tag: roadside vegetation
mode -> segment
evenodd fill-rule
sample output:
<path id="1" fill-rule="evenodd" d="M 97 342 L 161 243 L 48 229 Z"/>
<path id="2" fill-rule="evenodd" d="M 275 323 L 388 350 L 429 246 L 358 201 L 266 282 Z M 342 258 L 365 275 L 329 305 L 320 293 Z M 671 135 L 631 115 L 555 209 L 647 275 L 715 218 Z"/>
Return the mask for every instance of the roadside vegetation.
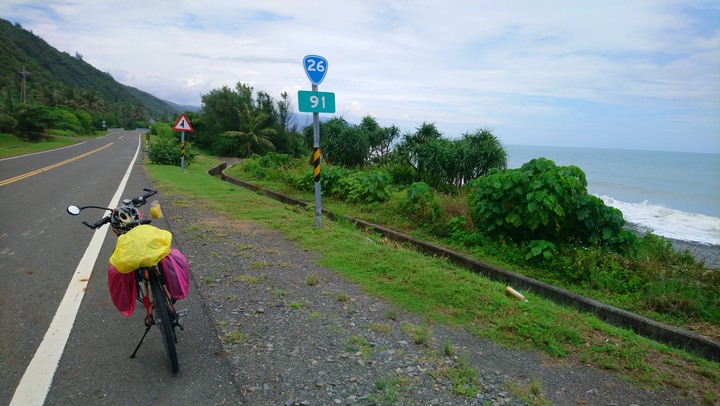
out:
<path id="1" fill-rule="evenodd" d="M 369 293 L 385 299 L 402 309 L 424 315 L 428 323 L 444 323 L 464 328 L 480 337 L 488 338 L 510 348 L 535 349 L 547 354 L 548 362 L 580 363 L 611 371 L 644 387 L 660 390 L 670 388 L 703 404 L 711 405 L 720 400 L 716 389 L 720 381 L 720 364 L 708 361 L 688 353 L 638 336 L 629 331 L 610 326 L 593 316 L 581 313 L 532 294 L 527 294 L 528 302 L 519 301 L 505 294 L 505 286 L 451 264 L 442 259 L 425 256 L 410 247 L 398 246 L 378 236 L 359 230 L 344 222 L 324 221 L 322 229 L 314 226 L 314 208 L 300 209 L 275 202 L 253 192 L 230 185 L 205 173 L 208 169 L 217 164 L 217 160 L 200 155 L 182 175 L 177 167 L 148 163 L 145 168 L 158 189 L 174 204 L 203 207 L 220 217 L 251 222 L 281 231 L 288 239 L 320 255 L 319 263 L 360 284 Z M 326 198 L 332 209 L 341 207 L 333 198 Z M 284 182 L 277 185 L 288 189 Z"/>
<path id="2" fill-rule="evenodd" d="M 400 186 L 390 182 L 391 177 L 376 170 L 352 170 L 325 165 L 322 169 L 323 206 L 332 211 L 378 224 L 449 247 L 481 260 L 576 292 L 603 302 L 694 331 L 715 339 L 720 338 L 720 272 L 706 268 L 689 254 L 674 251 L 669 241 L 650 233 L 636 235 L 623 221 L 622 213 L 586 192 L 583 172 L 577 167 L 558 167 L 548 160 L 540 158 L 527 163 L 520 169 L 495 170 L 469 183 L 465 189 L 455 193 L 441 193 L 422 181 Z M 244 160 L 225 172 L 229 175 L 312 202 L 312 171 L 305 160 L 269 154 Z"/>

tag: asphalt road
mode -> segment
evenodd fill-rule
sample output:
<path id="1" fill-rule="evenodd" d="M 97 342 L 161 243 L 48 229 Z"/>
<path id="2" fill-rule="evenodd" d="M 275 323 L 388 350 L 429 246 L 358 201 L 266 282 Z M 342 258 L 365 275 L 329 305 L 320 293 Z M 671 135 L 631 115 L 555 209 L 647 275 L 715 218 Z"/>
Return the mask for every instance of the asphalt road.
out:
<path id="1" fill-rule="evenodd" d="M 0 160 L 0 315 L 0 404 L 10 404 L 20 382 L 43 339 L 94 232 L 82 224 L 83 220 L 94 223 L 103 212 L 87 210 L 77 217 L 67 215 L 66 208 L 69 204 L 106 206 L 110 203 L 138 148 L 140 130 L 116 133 L 67 148 L 11 159 Z M 70 334 L 54 373 L 44 404 L 49 405 L 208 404 L 237 404 L 241 397 L 234 388 L 230 368 L 223 355 L 216 331 L 192 282 L 190 294 L 177 306 L 191 311 L 184 330 L 178 332 L 180 372 L 172 375 L 158 329 L 151 329 L 135 360 L 129 357 L 144 331 L 144 309 L 139 303 L 133 315 L 126 319 L 112 304 L 107 287 L 107 265 L 117 237 L 108 231 L 97 259 Z M 143 187 L 151 186 L 144 172 L 141 152 L 131 170 L 123 197 L 134 197 L 142 194 Z M 166 220 L 155 220 L 154 225 L 167 229 Z M 162 190 L 154 198 L 163 201 Z"/>

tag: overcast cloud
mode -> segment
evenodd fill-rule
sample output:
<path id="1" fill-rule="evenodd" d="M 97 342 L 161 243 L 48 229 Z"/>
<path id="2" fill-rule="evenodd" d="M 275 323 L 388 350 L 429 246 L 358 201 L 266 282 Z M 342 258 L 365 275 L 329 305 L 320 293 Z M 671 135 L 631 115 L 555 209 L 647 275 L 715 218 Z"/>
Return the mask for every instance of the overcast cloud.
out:
<path id="1" fill-rule="evenodd" d="M 385 126 L 394 124 L 409 132 L 424 122 L 433 122 L 449 138 L 487 127 L 507 145 L 579 146 L 720 153 L 720 4 L 715 0 L 499 1 L 191 1 L 3 0 L 0 4 L 0 16 L 35 33 L 60 51 L 82 55 L 84 60 L 123 83 L 176 103 L 200 106 L 202 96 L 213 89 L 244 82 L 275 97 L 287 90 L 296 105 L 297 90 L 311 90 L 301 62 L 306 54 L 318 54 L 328 59 L 328 73 L 318 90 L 336 93 L 337 114 L 354 123 L 369 113 Z"/>

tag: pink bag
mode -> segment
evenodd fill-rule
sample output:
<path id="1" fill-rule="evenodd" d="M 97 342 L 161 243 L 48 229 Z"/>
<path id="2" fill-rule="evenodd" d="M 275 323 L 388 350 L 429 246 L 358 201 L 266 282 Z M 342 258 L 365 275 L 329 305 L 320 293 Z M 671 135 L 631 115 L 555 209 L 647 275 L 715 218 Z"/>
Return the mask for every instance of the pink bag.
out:
<path id="1" fill-rule="evenodd" d="M 167 287 L 169 292 L 175 300 L 185 298 L 189 290 L 189 265 L 188 261 L 182 252 L 175 248 L 171 248 L 170 253 L 164 258 L 160 262 L 163 269 Z"/>
<path id="2" fill-rule="evenodd" d="M 108 285 L 113 303 L 118 310 L 126 317 L 129 317 L 132 313 L 135 306 L 137 291 L 135 280 L 135 273 L 130 273 L 124 274 L 118 272 L 114 266 L 110 265 L 108 269 Z"/>
<path id="3" fill-rule="evenodd" d="M 137 286 L 135 280 L 135 273 L 121 273 L 111 264 L 108 269 L 108 286 L 113 304 L 125 317 L 129 317 L 132 313 L 135 307 L 137 292 Z M 168 290 L 174 299 L 177 300 L 185 298 L 189 290 L 189 264 L 186 258 L 182 252 L 175 248 L 171 248 L 170 253 L 160 261 L 164 274 Z"/>

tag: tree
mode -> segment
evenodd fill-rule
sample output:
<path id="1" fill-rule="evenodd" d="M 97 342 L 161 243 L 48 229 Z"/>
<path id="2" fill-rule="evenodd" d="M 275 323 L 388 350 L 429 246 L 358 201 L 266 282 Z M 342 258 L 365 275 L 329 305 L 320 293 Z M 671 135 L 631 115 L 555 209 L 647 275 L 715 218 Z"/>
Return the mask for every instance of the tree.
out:
<path id="1" fill-rule="evenodd" d="M 388 157 L 392 143 L 399 135 L 399 129 L 394 125 L 388 128 L 382 128 L 373 117 L 368 115 L 363 118 L 358 128 L 368 140 L 369 148 L 368 160 L 373 160 L 379 164 L 383 164 L 387 163 Z"/>
<path id="2" fill-rule="evenodd" d="M 16 129 L 19 136 L 24 137 L 30 140 L 38 140 L 52 124 L 52 119 L 50 116 L 49 109 L 47 106 L 31 104 L 23 104 L 18 110 L 16 114 Z"/>
<path id="3" fill-rule="evenodd" d="M 369 154 L 369 142 L 366 133 L 362 131 L 356 126 L 351 125 L 343 117 L 335 117 L 325 122 L 320 123 L 320 131 L 322 135 L 320 142 L 323 159 L 329 163 L 349 167 L 361 167 L 366 161 Z M 303 131 L 308 145 L 313 145 L 313 125 L 305 126 Z"/>
<path id="4" fill-rule="evenodd" d="M 279 122 L 287 133 L 293 133 L 297 131 L 297 126 L 295 118 L 292 112 L 292 103 L 286 90 L 285 92 L 281 93 L 281 100 L 277 101 L 278 117 Z"/>
<path id="5" fill-rule="evenodd" d="M 275 148 L 269 137 L 275 133 L 275 129 L 268 127 L 263 127 L 268 117 L 265 113 L 259 110 L 252 110 L 249 105 L 245 105 L 243 110 L 238 109 L 237 114 L 243 116 L 243 118 L 240 131 L 227 131 L 223 134 L 232 139 L 237 139 L 242 143 L 243 147 L 244 156 L 250 156 L 253 151 L 253 147 L 259 147 L 274 150 Z"/>
<path id="6" fill-rule="evenodd" d="M 406 163 L 413 167 L 417 173 L 418 181 L 423 181 L 434 187 L 440 186 L 442 177 L 440 173 L 442 169 L 441 161 L 447 146 L 445 141 L 434 123 L 423 122 L 420 127 L 417 128 L 415 133 L 410 133 L 405 135 L 402 143 L 398 148 L 400 155 L 404 157 Z"/>
<path id="7" fill-rule="evenodd" d="M 450 155 L 447 160 L 445 170 L 448 176 L 447 182 L 458 188 L 462 187 L 470 181 L 478 177 L 486 174 L 491 168 L 505 169 L 507 166 L 507 153 L 498 139 L 487 129 L 476 130 L 474 133 L 465 133 L 460 140 L 454 140 L 451 148 Z"/>

